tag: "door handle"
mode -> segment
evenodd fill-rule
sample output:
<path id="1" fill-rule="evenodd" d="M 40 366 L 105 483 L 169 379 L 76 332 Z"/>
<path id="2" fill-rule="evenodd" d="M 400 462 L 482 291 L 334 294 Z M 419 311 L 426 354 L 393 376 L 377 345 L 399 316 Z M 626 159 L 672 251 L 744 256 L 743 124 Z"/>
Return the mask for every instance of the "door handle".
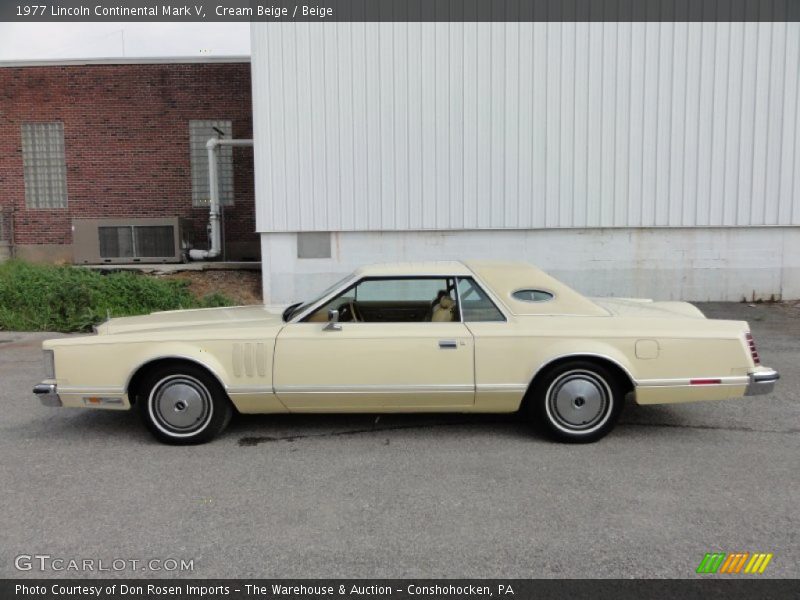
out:
<path id="1" fill-rule="evenodd" d="M 454 340 L 439 340 L 438 344 L 439 344 L 440 349 L 457 349 L 457 342 Z"/>

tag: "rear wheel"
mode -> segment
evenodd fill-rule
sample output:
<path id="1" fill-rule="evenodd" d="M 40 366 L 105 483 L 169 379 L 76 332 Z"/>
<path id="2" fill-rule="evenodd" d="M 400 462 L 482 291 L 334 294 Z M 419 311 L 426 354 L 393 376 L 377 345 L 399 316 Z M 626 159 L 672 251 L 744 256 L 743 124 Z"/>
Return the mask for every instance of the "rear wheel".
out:
<path id="1" fill-rule="evenodd" d="M 546 373 L 535 382 L 527 406 L 530 417 L 543 426 L 546 432 L 555 439 L 562 442 L 583 443 L 593 442 L 603 437 L 613 429 L 621 411 L 624 397 L 624 387 L 612 371 L 602 366 L 588 361 L 577 360 L 560 364 Z"/>
<path id="2" fill-rule="evenodd" d="M 146 374 L 138 387 L 137 402 L 140 414 L 151 433 L 162 442 L 172 444 L 195 444 L 207 442 L 223 431 L 229 422 L 233 412 L 231 404 L 219 382 L 198 366 L 185 364 L 157 367 Z"/>

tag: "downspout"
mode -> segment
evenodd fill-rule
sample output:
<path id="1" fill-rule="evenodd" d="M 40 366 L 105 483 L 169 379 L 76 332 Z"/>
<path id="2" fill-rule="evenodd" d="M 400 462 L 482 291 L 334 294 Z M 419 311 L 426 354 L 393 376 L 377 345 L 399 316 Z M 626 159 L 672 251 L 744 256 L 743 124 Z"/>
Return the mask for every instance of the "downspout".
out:
<path id="1" fill-rule="evenodd" d="M 206 145 L 208 156 L 209 188 L 210 192 L 209 205 L 210 248 L 206 250 L 191 249 L 189 255 L 192 260 L 204 260 L 217 258 L 221 254 L 222 250 L 220 216 L 220 206 L 218 178 L 217 150 L 219 146 L 253 146 L 253 139 L 228 139 L 210 138 Z"/>

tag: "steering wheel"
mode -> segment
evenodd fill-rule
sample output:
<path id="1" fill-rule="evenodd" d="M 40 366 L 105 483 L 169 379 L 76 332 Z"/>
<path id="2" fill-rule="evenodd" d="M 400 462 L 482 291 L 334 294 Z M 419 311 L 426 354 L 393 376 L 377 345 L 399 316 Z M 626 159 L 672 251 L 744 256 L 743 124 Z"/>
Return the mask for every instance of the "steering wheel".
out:
<path id="1" fill-rule="evenodd" d="M 364 320 L 358 313 L 355 307 L 354 301 L 353 300 L 340 304 L 338 308 L 340 315 L 340 322 L 358 322 Z"/>

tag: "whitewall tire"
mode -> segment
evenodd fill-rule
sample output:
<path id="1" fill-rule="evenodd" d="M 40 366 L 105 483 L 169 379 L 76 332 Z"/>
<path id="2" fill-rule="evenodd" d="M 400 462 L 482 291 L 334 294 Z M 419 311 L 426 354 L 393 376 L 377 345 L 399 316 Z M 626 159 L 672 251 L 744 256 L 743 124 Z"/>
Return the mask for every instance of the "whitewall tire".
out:
<path id="1" fill-rule="evenodd" d="M 615 373 L 602 365 L 588 361 L 577 360 L 562 363 L 550 369 L 536 380 L 525 402 L 529 416 L 553 438 L 563 442 L 584 443 L 596 441 L 609 433 L 616 424 L 623 405 L 625 390 Z"/>
<path id="2" fill-rule="evenodd" d="M 199 366 L 188 364 L 175 364 L 156 367 L 146 374 L 138 387 L 136 404 L 148 429 L 160 441 L 171 444 L 197 444 L 209 441 L 222 432 L 231 419 L 233 408 L 223 388 L 215 378 Z"/>

